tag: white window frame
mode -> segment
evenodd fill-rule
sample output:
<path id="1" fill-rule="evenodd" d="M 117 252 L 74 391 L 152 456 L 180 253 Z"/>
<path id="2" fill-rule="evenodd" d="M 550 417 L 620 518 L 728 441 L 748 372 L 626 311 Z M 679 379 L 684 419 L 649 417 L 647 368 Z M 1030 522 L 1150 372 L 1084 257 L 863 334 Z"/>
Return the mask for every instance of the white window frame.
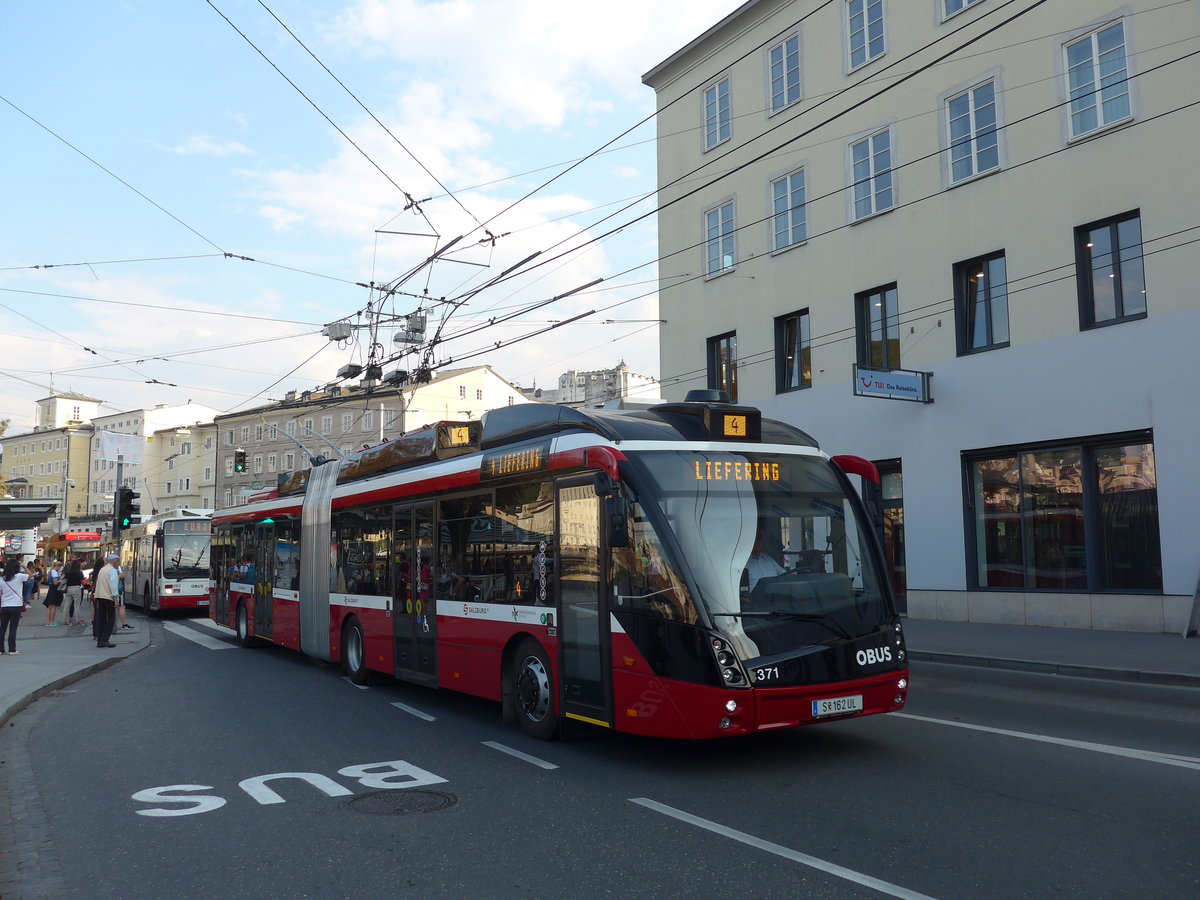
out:
<path id="1" fill-rule="evenodd" d="M 353 429 L 353 414 L 349 413 L 343 413 L 342 415 L 341 430 L 343 434 L 351 432 Z"/>
<path id="2" fill-rule="evenodd" d="M 1103 24 L 1062 43 L 1062 62 L 1064 70 L 1064 85 L 1067 101 L 1066 107 L 1068 139 L 1074 140 L 1090 136 L 1131 120 L 1133 116 L 1133 100 L 1130 79 L 1129 35 L 1123 18 Z M 1100 36 L 1114 29 L 1120 29 L 1121 75 L 1114 83 L 1123 88 L 1122 92 L 1106 98 L 1102 55 L 1099 48 Z M 1089 56 L 1086 67 L 1087 82 L 1072 87 L 1075 72 L 1083 73 L 1084 65 L 1072 67 L 1070 59 L 1071 49 L 1088 42 Z M 1076 92 L 1081 100 L 1092 105 L 1080 108 L 1094 110 L 1097 124 L 1083 130 L 1076 131 Z M 1121 98 L 1125 98 L 1125 112 L 1110 117 L 1105 111 L 1105 104 Z"/>
<path id="3" fill-rule="evenodd" d="M 730 94 L 731 90 L 731 82 L 729 76 L 724 76 L 705 88 L 702 93 L 704 130 L 704 150 L 708 151 L 731 139 L 732 135 L 731 106 Z"/>
<path id="4" fill-rule="evenodd" d="M 940 18 L 943 22 L 982 2 L 982 0 L 938 0 Z"/>
<path id="5" fill-rule="evenodd" d="M 278 457 L 276 453 L 269 453 L 267 456 L 267 473 L 273 473 L 277 471 Z"/>
<path id="6" fill-rule="evenodd" d="M 771 231 L 771 252 L 780 252 L 807 242 L 807 177 L 805 167 L 800 167 L 770 182 L 770 201 L 772 212 L 769 220 Z M 781 199 L 786 205 L 781 211 L 780 206 Z M 801 235 L 796 238 L 795 233 L 798 227 Z M 781 185 L 784 193 L 780 196 Z"/>
<path id="7" fill-rule="evenodd" d="M 850 210 L 851 222 L 859 222 L 891 210 L 896 206 L 895 150 L 894 129 L 889 125 L 848 143 L 847 157 Z M 866 176 L 860 175 L 855 158 L 856 149 L 865 145 L 869 150 L 864 161 L 868 164 Z M 879 138 L 884 135 L 888 137 L 886 165 L 879 165 L 878 160 L 880 152 L 876 145 Z M 859 200 L 869 199 L 870 210 L 859 214 Z M 878 183 L 884 175 L 888 176 L 887 187 L 881 187 Z M 879 196 L 885 192 L 889 194 L 885 205 Z"/>
<path id="8" fill-rule="evenodd" d="M 769 114 L 775 114 L 800 101 L 803 95 L 802 83 L 800 39 L 799 33 L 793 33 L 769 49 L 767 53 L 767 82 L 769 94 Z"/>
<path id="9" fill-rule="evenodd" d="M 321 417 L 321 434 L 327 436 L 332 433 L 333 419 L 331 415 L 326 415 Z"/>
<path id="10" fill-rule="evenodd" d="M 704 275 L 706 279 L 718 277 L 736 269 L 736 212 L 733 199 L 729 199 L 705 211 L 704 216 Z"/>
<path id="11" fill-rule="evenodd" d="M 990 78 L 949 96 L 944 102 L 946 135 L 948 180 L 951 185 L 959 184 L 1001 169 L 999 129 L 1000 111 L 997 86 L 995 78 Z M 952 111 L 953 104 L 966 98 L 965 116 L 967 124 L 967 132 L 958 138 L 955 134 L 955 122 L 963 118 Z M 982 131 L 979 122 L 980 113 L 990 105 L 992 119 L 989 131 Z M 994 151 L 996 161 L 985 168 L 980 161 L 981 152 Z M 977 93 L 989 87 L 991 91 L 991 101 L 980 105 Z M 969 163 L 969 171 L 961 175 L 956 174 L 955 164 L 964 160 Z M 991 139 L 991 145 L 980 148 L 980 138 Z"/>
<path id="12" fill-rule="evenodd" d="M 844 0 L 847 49 L 848 71 L 854 71 L 885 55 L 887 51 L 887 35 L 885 5 L 885 0 Z M 875 53 L 871 53 L 870 25 L 876 21 L 880 23 L 879 48 Z M 855 34 L 861 34 L 863 39 L 861 47 L 863 51 L 863 59 L 855 62 Z M 863 19 L 862 28 L 856 30 L 854 22 L 856 15 L 861 15 Z M 876 19 L 870 18 L 873 10 L 879 12 Z"/>
<path id="13" fill-rule="evenodd" d="M 373 416 L 372 411 L 368 409 L 363 411 L 361 428 L 362 432 L 369 432 L 373 430 Z"/>

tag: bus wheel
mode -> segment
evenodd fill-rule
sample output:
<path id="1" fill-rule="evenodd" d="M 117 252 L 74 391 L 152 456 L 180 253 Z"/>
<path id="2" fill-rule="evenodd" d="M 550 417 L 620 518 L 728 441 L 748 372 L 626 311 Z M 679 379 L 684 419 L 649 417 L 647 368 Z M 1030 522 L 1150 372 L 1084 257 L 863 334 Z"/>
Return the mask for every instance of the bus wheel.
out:
<path id="1" fill-rule="evenodd" d="M 368 677 L 368 671 L 365 664 L 365 646 L 362 628 L 357 619 L 350 619 L 343 630 L 342 649 L 342 668 L 344 673 L 353 684 L 362 685 L 367 683 Z"/>
<path id="2" fill-rule="evenodd" d="M 550 664 L 544 650 L 535 640 L 527 639 L 518 646 L 510 673 L 512 698 L 516 717 L 522 729 L 530 736 L 539 740 L 549 740 L 555 737 L 558 729 L 558 722 L 554 712 L 554 687 Z"/>
<path id="3" fill-rule="evenodd" d="M 255 639 L 249 634 L 248 613 L 244 603 L 239 603 L 236 612 L 236 634 L 239 645 L 246 648 L 252 647 L 255 643 Z"/>

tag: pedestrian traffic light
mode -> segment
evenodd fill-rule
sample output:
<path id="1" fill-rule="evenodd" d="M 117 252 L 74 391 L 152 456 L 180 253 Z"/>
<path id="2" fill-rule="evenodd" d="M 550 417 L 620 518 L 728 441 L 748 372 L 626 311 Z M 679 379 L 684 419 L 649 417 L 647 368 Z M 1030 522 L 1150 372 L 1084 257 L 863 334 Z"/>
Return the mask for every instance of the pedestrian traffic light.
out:
<path id="1" fill-rule="evenodd" d="M 134 517 L 140 515 L 140 505 L 137 501 L 141 494 L 127 487 L 121 487 L 117 489 L 115 500 L 114 531 L 118 532 L 128 528 L 134 523 Z"/>
<path id="2" fill-rule="evenodd" d="M 234 471 L 237 473 L 244 473 L 246 470 L 246 453 L 244 449 L 239 448 L 235 450 L 234 461 Z"/>

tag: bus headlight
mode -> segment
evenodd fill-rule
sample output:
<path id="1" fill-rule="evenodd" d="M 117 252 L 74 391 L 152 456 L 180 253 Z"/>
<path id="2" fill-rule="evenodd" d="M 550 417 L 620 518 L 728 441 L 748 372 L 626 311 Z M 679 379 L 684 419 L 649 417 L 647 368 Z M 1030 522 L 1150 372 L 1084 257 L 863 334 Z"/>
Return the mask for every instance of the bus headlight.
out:
<path id="1" fill-rule="evenodd" d="M 745 688 L 750 686 L 749 679 L 736 654 L 728 642 L 717 635 L 710 635 L 710 642 L 723 684 L 727 686 Z"/>

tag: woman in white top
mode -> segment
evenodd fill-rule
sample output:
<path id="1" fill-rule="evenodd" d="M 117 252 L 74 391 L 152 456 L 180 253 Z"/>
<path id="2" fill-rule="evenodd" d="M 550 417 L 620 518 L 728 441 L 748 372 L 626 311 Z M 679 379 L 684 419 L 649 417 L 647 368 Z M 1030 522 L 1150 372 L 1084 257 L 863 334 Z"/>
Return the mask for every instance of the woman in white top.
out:
<path id="1" fill-rule="evenodd" d="M 7 654 L 18 654 L 16 647 L 16 632 L 22 614 L 27 607 L 24 598 L 24 583 L 29 577 L 26 573 L 21 571 L 20 563 L 16 559 L 12 559 L 5 565 L 3 579 L 0 583 L 0 655 L 5 655 L 5 640 L 7 640 Z"/>

